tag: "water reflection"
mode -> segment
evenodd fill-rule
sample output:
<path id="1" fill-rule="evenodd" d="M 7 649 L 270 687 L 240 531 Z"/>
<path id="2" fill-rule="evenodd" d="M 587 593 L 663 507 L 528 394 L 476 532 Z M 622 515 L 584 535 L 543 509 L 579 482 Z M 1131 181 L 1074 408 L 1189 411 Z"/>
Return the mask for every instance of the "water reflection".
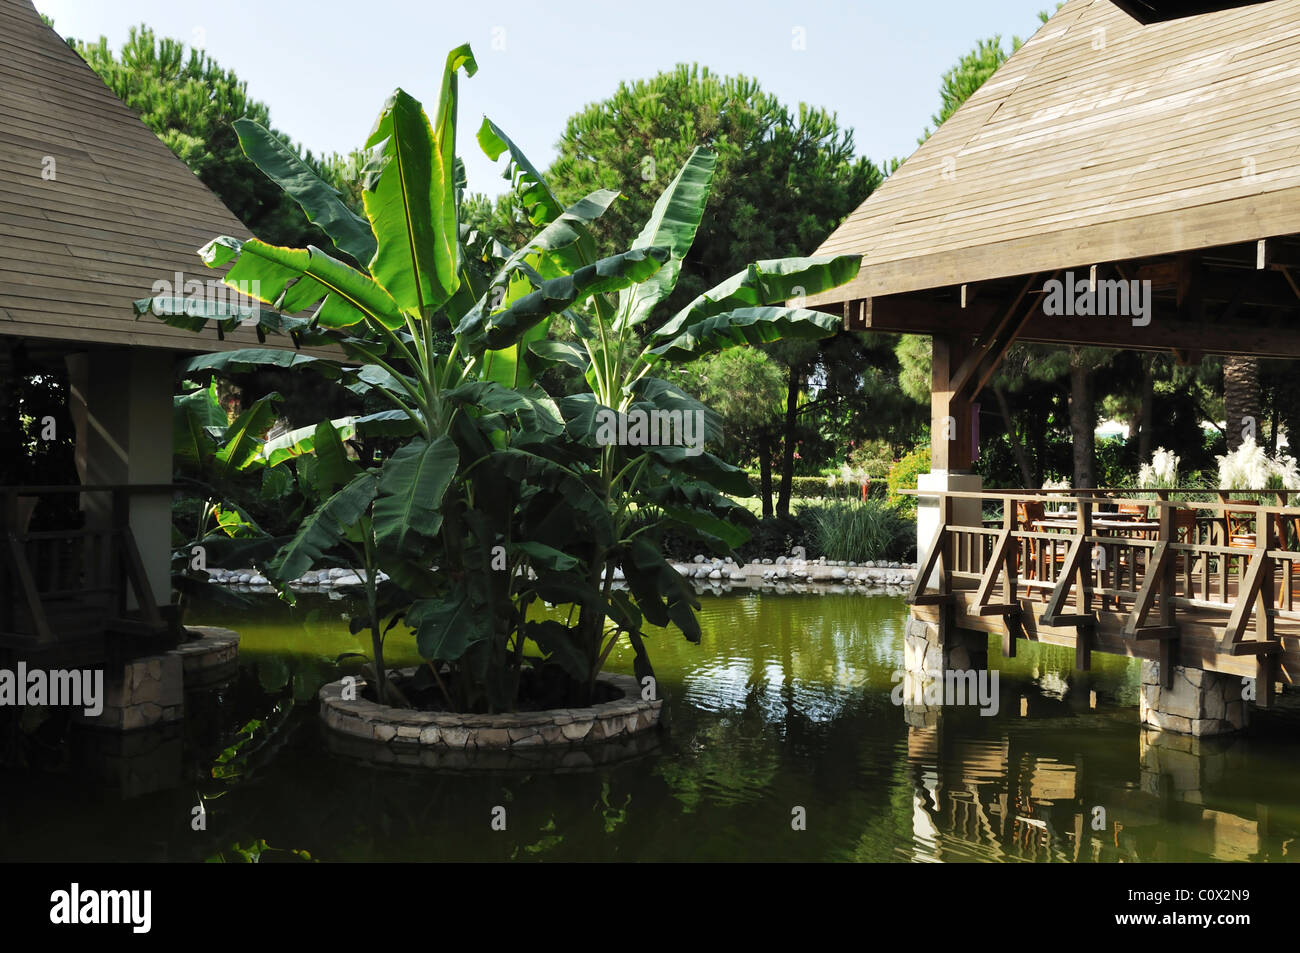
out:
<path id="1" fill-rule="evenodd" d="M 1300 716 L 1288 695 L 1276 711 L 1258 713 L 1248 736 L 1204 742 L 1140 731 L 1136 707 L 1139 674 L 1135 663 L 1096 654 L 1092 673 L 1074 672 L 1072 651 L 1022 644 L 1016 660 L 989 655 L 999 674 L 998 714 L 983 718 L 976 708 L 896 706 L 889 699 L 901 661 L 905 605 L 890 597 L 791 595 L 704 595 L 700 646 L 664 631 L 649 642 L 670 726 L 654 749 L 566 773 L 528 769 L 461 771 L 367 763 L 331 744 L 316 715 L 315 691 L 338 674 L 335 657 L 362 647 L 324 599 L 292 612 L 273 604 L 255 617 L 235 618 L 212 609 L 196 622 L 227 625 L 243 634 L 240 672 L 230 683 L 189 695 L 182 737 L 132 743 L 140 760 L 131 768 L 124 739 L 81 738 L 77 757 L 0 772 L 0 857 L 7 859 L 191 859 L 242 856 L 255 844 L 264 863 L 302 850 L 321 860 L 508 859 L 982 861 L 1094 862 L 1188 860 L 1293 860 L 1300 831 Z M 413 647 L 393 638 L 387 648 L 395 665 L 415 662 Z M 207 805 L 207 830 L 192 831 L 189 820 L 197 797 Z M 489 826 L 494 808 L 507 812 L 506 831 Z M 612 656 L 611 669 L 631 672 L 627 653 Z M 806 813 L 807 830 L 792 829 L 792 811 Z"/>

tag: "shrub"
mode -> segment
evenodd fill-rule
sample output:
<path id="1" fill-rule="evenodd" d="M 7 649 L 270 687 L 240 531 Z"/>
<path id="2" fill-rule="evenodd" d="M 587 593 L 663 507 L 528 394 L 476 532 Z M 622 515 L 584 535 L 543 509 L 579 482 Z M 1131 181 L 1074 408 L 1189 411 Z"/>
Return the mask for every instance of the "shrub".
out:
<path id="1" fill-rule="evenodd" d="M 888 500 L 901 508 L 903 514 L 914 517 L 916 509 L 915 497 L 898 495 L 899 489 L 916 489 L 918 474 L 930 472 L 931 466 L 930 447 L 924 446 L 911 451 L 891 467 L 887 480 L 889 496 Z"/>
<path id="2" fill-rule="evenodd" d="M 813 542 L 812 551 L 828 559 L 859 562 L 869 560 L 903 560 L 908 558 L 915 542 L 912 522 L 899 508 L 887 502 L 872 499 L 867 501 L 838 501 L 800 508 L 800 521 L 809 524 Z"/>

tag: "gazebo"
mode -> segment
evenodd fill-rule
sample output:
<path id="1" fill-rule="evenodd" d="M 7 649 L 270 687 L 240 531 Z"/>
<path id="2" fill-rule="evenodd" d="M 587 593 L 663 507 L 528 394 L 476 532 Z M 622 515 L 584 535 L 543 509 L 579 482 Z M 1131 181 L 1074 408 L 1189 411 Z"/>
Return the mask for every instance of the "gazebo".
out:
<path id="1" fill-rule="evenodd" d="M 819 254 L 861 253 L 863 265 L 854 282 L 808 300 L 809 306 L 843 314 L 848 329 L 932 336 L 932 472 L 920 478 L 919 573 L 909 637 L 909 664 L 918 668 L 926 646 L 978 648 L 989 632 L 1000 633 L 1006 655 L 1021 637 L 1074 647 L 1080 669 L 1095 649 L 1144 659 L 1143 721 L 1155 728 L 1210 735 L 1244 726 L 1248 701 L 1267 705 L 1278 683 L 1293 684 L 1300 674 L 1300 614 L 1291 605 L 1296 553 L 1284 545 L 1299 513 L 1284 494 L 1191 503 L 1165 491 L 1159 500 L 1135 499 L 1133 488 L 1098 488 L 1050 495 L 1035 490 L 986 491 L 974 472 L 973 407 L 1013 341 L 1172 352 L 1184 364 L 1207 354 L 1300 358 L 1300 0 L 1190 5 L 1145 1 L 1070 0 L 817 249 Z M 1116 507 L 1146 513 L 1141 530 L 1117 528 Z M 1044 518 L 1064 506 L 1068 517 Z"/>
<path id="2" fill-rule="evenodd" d="M 45 374 L 66 382 L 70 418 L 76 429 L 76 485 L 0 487 L 0 648 L 27 657 L 93 658 L 109 635 L 150 635 L 165 630 L 170 587 L 173 365 L 182 353 L 255 344 L 253 331 L 200 336 L 151 319 L 136 320 L 131 303 L 164 286 L 186 294 L 185 282 L 208 280 L 195 251 L 218 233 L 246 237 L 246 228 L 108 88 L 74 50 L 43 22 L 29 0 L 0 0 L 0 328 L 0 392 L 18 375 Z M 31 508 L 70 494 L 79 497 L 85 525 L 29 532 Z M 12 416 L 5 424 L 15 426 L 13 401 L 0 400 Z"/>

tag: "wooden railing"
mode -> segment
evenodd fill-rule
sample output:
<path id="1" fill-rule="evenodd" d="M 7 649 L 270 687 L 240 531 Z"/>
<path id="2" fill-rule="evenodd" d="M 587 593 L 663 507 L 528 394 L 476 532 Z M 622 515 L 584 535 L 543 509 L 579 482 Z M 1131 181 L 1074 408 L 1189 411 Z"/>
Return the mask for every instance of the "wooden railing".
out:
<path id="1" fill-rule="evenodd" d="M 75 637 L 114 626 L 150 632 L 163 632 L 166 627 L 143 564 L 130 523 L 130 503 L 132 496 L 172 494 L 171 485 L 121 485 L 107 486 L 0 487 L 0 638 L 11 644 L 33 646 L 48 645 L 61 638 Z M 64 494 L 108 494 L 111 498 L 111 517 L 103 527 L 60 529 L 32 532 L 26 526 L 31 512 L 21 505 L 23 500 Z M 128 593 L 134 594 L 137 610 L 128 612 Z"/>
<path id="2" fill-rule="evenodd" d="M 1076 650 L 1080 667 L 1087 667 L 1088 642 L 1082 631 L 1099 623 L 1100 613 L 1119 614 L 1121 636 L 1135 641 L 1160 640 L 1164 660 L 1179 634 L 1179 618 L 1211 619 L 1221 628 L 1216 651 L 1231 655 L 1275 656 L 1282 647 L 1274 625 L 1278 619 L 1300 621 L 1294 589 L 1300 581 L 1300 507 L 1287 505 L 1288 491 L 1207 490 L 1196 488 L 1152 491 L 1140 498 L 1135 490 L 1102 488 L 1097 490 L 944 492 L 906 491 L 939 504 L 939 527 L 929 548 L 919 554 L 919 572 L 910 598 L 914 605 L 948 604 L 957 590 L 974 591 L 965 611 L 983 616 L 1001 615 L 1005 622 L 1004 653 L 1012 656 L 1021 627 L 1022 599 L 1041 599 L 1037 617 L 1045 626 L 1079 626 Z M 953 520 L 955 502 L 977 500 L 983 514 L 978 525 L 964 525 Z M 1194 494 L 1211 499 L 1174 499 Z"/>

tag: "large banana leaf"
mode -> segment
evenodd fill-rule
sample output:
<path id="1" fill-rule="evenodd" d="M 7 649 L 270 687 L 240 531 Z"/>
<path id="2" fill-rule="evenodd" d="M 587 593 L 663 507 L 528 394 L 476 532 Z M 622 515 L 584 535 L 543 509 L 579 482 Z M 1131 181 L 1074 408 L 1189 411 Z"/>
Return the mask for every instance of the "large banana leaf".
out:
<path id="1" fill-rule="evenodd" d="M 278 417 L 274 406 L 281 398 L 278 393 L 271 393 L 257 400 L 228 427 L 223 438 L 223 445 L 216 455 L 217 462 L 228 469 L 243 470 L 253 466 L 260 466 L 262 462 L 261 452 L 263 445 L 262 437 L 272 426 Z"/>
<path id="2" fill-rule="evenodd" d="M 781 304 L 794 297 L 814 294 L 841 285 L 857 275 L 861 262 L 860 255 L 841 255 L 759 261 L 696 298 L 654 333 L 659 338 L 674 337 L 700 321 L 729 310 Z"/>
<path id="3" fill-rule="evenodd" d="M 587 226 L 605 213 L 620 193 L 610 190 L 597 190 L 575 203 L 558 216 L 517 251 L 507 256 L 490 283 L 496 287 L 525 260 L 536 259 L 536 266 L 542 278 L 554 278 L 591 262 L 595 257 L 595 243 Z"/>
<path id="4" fill-rule="evenodd" d="M 258 297 L 282 311 L 300 311 L 324 299 L 315 317 L 322 326 L 333 328 L 349 327 L 371 317 L 392 330 L 405 324 L 397 304 L 389 293 L 371 278 L 339 261 L 318 248 L 292 249 L 271 245 L 256 239 L 242 241 L 223 235 L 204 246 L 199 252 L 206 264 L 215 268 L 237 258 L 224 277 L 225 283 L 237 287 L 240 281 L 257 282 Z"/>
<path id="5" fill-rule="evenodd" d="M 672 255 L 657 273 L 649 279 L 622 292 L 620 296 L 619 326 L 639 324 L 648 318 L 656 304 L 672 293 L 680 274 L 682 261 L 692 245 L 706 205 L 711 181 L 716 164 L 716 155 L 697 147 L 655 204 L 649 220 L 633 244 L 632 248 L 667 247 Z"/>
<path id="6" fill-rule="evenodd" d="M 325 499 L 354 479 L 361 471 L 361 467 L 349 458 L 344 444 L 332 422 L 324 421 L 316 426 L 314 436 L 315 467 L 311 469 L 311 477 L 318 499 Z"/>
<path id="7" fill-rule="evenodd" d="M 818 311 L 775 307 L 738 309 L 713 316 L 695 324 L 668 342 L 650 350 L 647 356 L 652 359 L 690 361 L 714 352 L 745 344 L 755 345 L 788 338 L 805 339 L 820 339 L 834 334 L 839 328 L 841 318 Z"/>
<path id="8" fill-rule="evenodd" d="M 441 219 L 443 189 L 450 189 L 452 183 L 435 181 L 438 148 L 430 122 L 419 103 L 399 88 L 389 99 L 366 145 L 381 145 L 379 165 L 367 178 L 363 197 L 366 213 L 374 225 L 379 245 L 369 265 L 370 272 L 389 292 L 402 309 L 419 314 L 444 302 L 456 290 L 455 253 L 448 250 L 440 232 L 451 226 L 453 247 L 458 245 L 454 217 L 451 224 Z"/>
<path id="9" fill-rule="evenodd" d="M 224 434 L 228 426 L 228 419 L 218 400 L 216 384 L 214 379 L 207 388 L 200 388 L 190 393 L 175 396 L 173 400 L 173 452 L 180 460 L 197 467 L 210 459 L 216 450 L 219 440 Z"/>
<path id="10" fill-rule="evenodd" d="M 324 181 L 283 141 L 253 119 L 241 118 L 233 123 L 243 151 L 255 165 L 292 198 L 303 210 L 308 220 L 322 229 L 339 249 L 363 266 L 370 262 L 376 252 L 376 241 L 368 222 L 348 208 L 334 188 Z"/>
<path id="11" fill-rule="evenodd" d="M 527 331 L 546 318 L 561 312 L 594 295 L 616 291 L 645 280 L 656 272 L 670 256 L 668 249 L 655 247 L 633 250 L 605 258 L 562 277 L 544 281 L 538 289 L 518 300 L 508 308 L 485 318 L 480 314 L 476 322 L 470 315 L 456 329 L 456 334 L 472 334 L 480 330 L 486 332 L 486 346 L 491 349 L 498 349 L 519 341 Z"/>
<path id="12" fill-rule="evenodd" d="M 386 437 L 391 436 L 410 436 L 421 431 L 421 425 L 404 411 L 392 410 L 361 416 L 348 416 L 327 422 L 337 433 L 340 440 L 348 440 L 360 436 Z M 288 460 L 315 452 L 316 446 L 316 435 L 318 424 L 294 430 L 267 441 L 262 445 L 261 456 L 268 467 L 275 467 Z"/>
<path id="13" fill-rule="evenodd" d="M 276 368 L 290 370 L 309 367 L 331 380 L 338 380 L 344 372 L 337 362 L 307 355 L 281 348 L 244 348 L 233 350 L 199 355 L 184 362 L 180 368 L 182 375 L 189 376 L 202 372 L 215 372 L 226 376 L 249 373 L 266 368 Z"/>
<path id="14" fill-rule="evenodd" d="M 474 381 L 443 392 L 442 399 L 482 408 L 490 412 L 516 414 L 524 430 L 558 435 L 564 428 L 564 423 L 554 402 L 545 392 L 537 388 L 523 389 L 508 388 L 492 381 Z"/>
<path id="15" fill-rule="evenodd" d="M 440 507 L 458 465 L 458 450 L 450 437 L 441 436 L 431 442 L 418 438 L 404 446 L 384 463 L 379 481 L 379 494 L 373 509 L 376 544 L 400 554 L 415 555 L 420 552 L 420 543 L 436 535 L 442 524 Z"/>
<path id="16" fill-rule="evenodd" d="M 491 638 L 493 634 L 491 614 L 480 605 L 475 604 L 465 583 L 461 582 L 445 597 L 417 600 L 406 614 L 406 622 L 415 632 L 417 649 L 422 657 L 434 661 L 454 662 L 460 659 L 471 646 Z"/>
<path id="17" fill-rule="evenodd" d="M 515 143 L 497 126 L 485 117 L 478 132 L 478 141 L 485 154 L 495 162 L 508 149 L 511 158 L 503 175 L 511 183 L 531 223 L 536 226 L 547 225 L 561 215 L 563 207 L 542 176 Z"/>
<path id="18" fill-rule="evenodd" d="M 327 551 L 344 539 L 348 529 L 359 522 L 377 493 L 377 481 L 373 473 L 363 472 L 308 516 L 293 540 L 278 552 L 268 565 L 268 572 L 275 578 L 286 584 L 311 569 Z M 292 595 L 285 586 L 281 588 L 292 600 Z"/>

